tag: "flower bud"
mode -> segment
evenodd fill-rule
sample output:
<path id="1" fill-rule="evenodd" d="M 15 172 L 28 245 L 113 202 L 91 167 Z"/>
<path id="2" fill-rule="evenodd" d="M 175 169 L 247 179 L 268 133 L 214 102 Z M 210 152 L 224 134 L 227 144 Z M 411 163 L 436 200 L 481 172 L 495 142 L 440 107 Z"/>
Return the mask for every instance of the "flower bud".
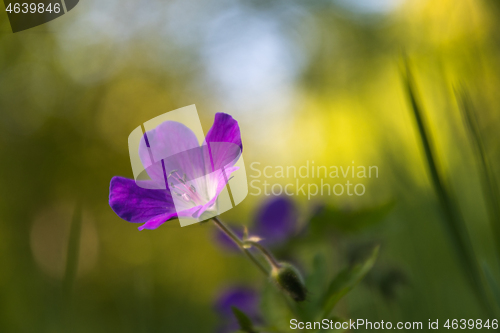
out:
<path id="1" fill-rule="evenodd" d="M 291 298 L 297 302 L 301 302 L 305 300 L 307 295 L 307 290 L 304 283 L 303 279 L 300 273 L 294 266 L 287 263 L 281 263 L 279 268 L 276 268 L 272 270 L 271 276 L 282 290 L 288 294 Z"/>

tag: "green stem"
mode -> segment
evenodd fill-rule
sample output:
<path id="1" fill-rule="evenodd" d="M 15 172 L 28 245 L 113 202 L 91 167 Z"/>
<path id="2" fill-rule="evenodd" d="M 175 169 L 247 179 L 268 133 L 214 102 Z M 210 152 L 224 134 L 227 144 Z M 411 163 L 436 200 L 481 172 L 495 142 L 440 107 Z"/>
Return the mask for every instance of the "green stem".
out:
<path id="1" fill-rule="evenodd" d="M 252 241 L 245 241 L 244 244 L 248 244 L 254 247 L 260 251 L 262 255 L 266 258 L 273 270 L 274 269 L 278 269 L 282 266 L 279 263 L 269 251 L 259 243 Z"/>
<path id="2" fill-rule="evenodd" d="M 212 219 L 219 229 L 223 232 L 235 242 L 236 244 L 244 253 L 259 269 L 267 277 L 269 276 L 269 272 L 266 269 L 254 256 L 249 250 L 245 248 L 244 243 L 235 233 L 231 230 L 216 216 L 212 218 Z"/>
<path id="3" fill-rule="evenodd" d="M 279 269 L 280 265 L 271 253 L 264 247 L 256 242 L 250 241 L 244 241 L 241 239 L 228 227 L 216 216 L 211 218 L 219 229 L 223 232 L 234 241 L 234 242 L 245 254 L 259 269 L 266 277 L 270 276 L 269 272 L 245 246 L 246 245 L 250 245 L 258 249 L 261 253 L 267 260 L 271 266 L 272 269 Z M 299 313 L 295 304 L 291 303 L 290 301 L 284 293 L 280 293 L 284 298 L 287 305 L 293 313 L 297 316 L 299 316 Z"/>

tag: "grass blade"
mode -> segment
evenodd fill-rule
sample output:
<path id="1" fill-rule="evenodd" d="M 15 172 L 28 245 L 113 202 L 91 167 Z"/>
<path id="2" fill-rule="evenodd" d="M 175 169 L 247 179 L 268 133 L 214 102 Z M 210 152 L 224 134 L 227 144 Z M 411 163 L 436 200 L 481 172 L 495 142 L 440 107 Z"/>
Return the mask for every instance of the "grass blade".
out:
<path id="1" fill-rule="evenodd" d="M 500 308 L 500 286 L 498 280 L 495 280 L 495 279 L 489 267 L 485 261 L 483 264 L 483 269 L 485 273 L 485 276 L 489 286 L 492 291 L 492 295 L 498 307 Z"/>
<path id="2" fill-rule="evenodd" d="M 451 195 L 445 186 L 437 165 L 437 161 L 432 148 L 430 133 L 424 119 L 423 110 L 416 93 L 415 84 L 407 61 L 405 61 L 405 65 L 404 81 L 411 106 L 417 125 L 418 131 L 424 151 L 428 169 L 433 187 L 438 198 L 443 214 L 443 221 L 447 232 L 465 275 L 480 303 L 488 313 L 491 313 L 491 308 L 482 281 L 480 267 L 475 256 L 471 241 L 461 214 Z"/>
<path id="3" fill-rule="evenodd" d="M 478 163 L 483 191 L 487 202 L 487 206 L 490 223 L 490 227 L 494 236 L 497 253 L 497 258 L 500 259 L 500 196 L 498 186 L 488 158 L 486 152 L 480 132 L 475 112 L 469 95 L 463 87 L 461 91 L 457 91 L 456 94 L 460 107 L 462 117 L 468 131 L 469 136 L 478 159 Z"/>
<path id="4" fill-rule="evenodd" d="M 63 291 L 64 297 L 67 301 L 70 297 L 72 289 L 77 272 L 79 255 L 81 233 L 82 217 L 82 208 L 80 203 L 77 203 L 74 212 L 71 224 L 69 237 L 67 251 L 66 265 L 65 274 L 63 282 Z"/>

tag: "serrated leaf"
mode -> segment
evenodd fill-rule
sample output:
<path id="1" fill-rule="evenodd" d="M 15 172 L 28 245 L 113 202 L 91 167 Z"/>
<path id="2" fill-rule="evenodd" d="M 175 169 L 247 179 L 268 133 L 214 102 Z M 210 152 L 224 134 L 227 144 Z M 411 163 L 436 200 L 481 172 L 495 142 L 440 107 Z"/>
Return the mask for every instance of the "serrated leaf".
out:
<path id="1" fill-rule="evenodd" d="M 248 316 L 243 312 L 236 307 L 232 305 L 232 311 L 236 318 L 240 327 L 241 332 L 252 333 L 257 333 L 257 332 L 254 328 L 252 322 Z"/>
<path id="2" fill-rule="evenodd" d="M 328 288 L 323 301 L 323 318 L 328 317 L 340 299 L 355 287 L 371 269 L 375 263 L 379 252 L 379 246 L 376 246 L 369 257 L 363 262 L 351 268 L 347 268 L 340 272 L 331 282 Z"/>

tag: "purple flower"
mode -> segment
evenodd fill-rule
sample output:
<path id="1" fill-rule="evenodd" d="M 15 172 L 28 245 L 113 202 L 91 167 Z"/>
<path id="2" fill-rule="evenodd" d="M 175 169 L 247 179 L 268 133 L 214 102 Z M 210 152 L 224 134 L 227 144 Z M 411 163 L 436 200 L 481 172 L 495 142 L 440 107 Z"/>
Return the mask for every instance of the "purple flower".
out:
<path id="1" fill-rule="evenodd" d="M 222 333 L 229 332 L 234 332 L 239 328 L 238 323 L 232 311 L 232 307 L 236 307 L 247 315 L 251 319 L 254 324 L 260 324 L 262 321 L 259 311 L 259 299 L 258 294 L 254 289 L 246 287 L 236 286 L 227 288 L 221 292 L 215 303 L 215 309 L 223 323 L 217 331 Z"/>
<path id="2" fill-rule="evenodd" d="M 145 223 L 139 229 L 155 229 L 168 220 L 179 217 L 203 220 L 217 215 L 217 198 L 226 185 L 231 173 L 239 169 L 234 166 L 243 150 L 238 123 L 229 115 L 217 112 L 213 125 L 201 146 L 193 132 L 183 124 L 172 121 L 166 121 L 145 134 L 139 145 L 139 156 L 151 180 L 136 181 L 121 177 L 113 177 L 110 186 L 109 204 L 115 213 L 124 220 L 137 223 Z"/>
<path id="3" fill-rule="evenodd" d="M 271 246 L 281 244 L 296 233 L 297 229 L 297 220 L 298 211 L 293 201 L 287 197 L 282 196 L 273 198 L 264 203 L 259 210 L 256 216 L 253 228 L 254 233 L 263 239 L 262 243 L 268 246 Z"/>

